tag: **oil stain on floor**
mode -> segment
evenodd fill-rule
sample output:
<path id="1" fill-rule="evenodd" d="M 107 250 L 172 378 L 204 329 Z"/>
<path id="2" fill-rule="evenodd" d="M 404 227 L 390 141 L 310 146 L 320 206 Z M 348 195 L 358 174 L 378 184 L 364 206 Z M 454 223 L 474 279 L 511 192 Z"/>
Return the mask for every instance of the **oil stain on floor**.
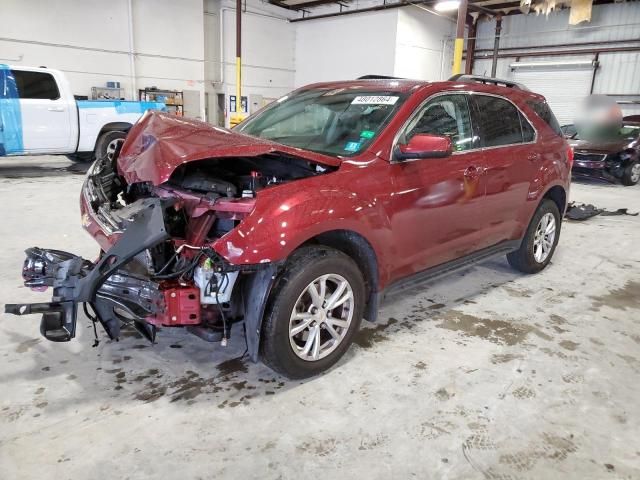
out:
<path id="1" fill-rule="evenodd" d="M 594 301 L 592 306 L 596 310 L 605 305 L 615 309 L 623 310 L 630 309 L 640 309 L 640 281 L 628 281 L 622 288 L 615 289 L 604 295 L 591 297 Z"/>

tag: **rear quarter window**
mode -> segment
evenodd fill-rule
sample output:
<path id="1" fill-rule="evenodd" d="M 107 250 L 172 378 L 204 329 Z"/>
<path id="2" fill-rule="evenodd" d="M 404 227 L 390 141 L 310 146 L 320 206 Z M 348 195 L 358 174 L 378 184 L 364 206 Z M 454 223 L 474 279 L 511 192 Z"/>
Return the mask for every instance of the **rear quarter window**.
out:
<path id="1" fill-rule="evenodd" d="M 559 136 L 563 136 L 563 134 L 560 125 L 552 111 L 547 102 L 542 100 L 527 100 L 527 104 L 536 114 L 539 117 Z"/>
<path id="2" fill-rule="evenodd" d="M 512 103 L 505 99 L 497 97 L 485 95 L 472 95 L 477 107 L 482 143 L 484 147 L 495 147 L 523 143 L 523 134 L 519 111 Z"/>

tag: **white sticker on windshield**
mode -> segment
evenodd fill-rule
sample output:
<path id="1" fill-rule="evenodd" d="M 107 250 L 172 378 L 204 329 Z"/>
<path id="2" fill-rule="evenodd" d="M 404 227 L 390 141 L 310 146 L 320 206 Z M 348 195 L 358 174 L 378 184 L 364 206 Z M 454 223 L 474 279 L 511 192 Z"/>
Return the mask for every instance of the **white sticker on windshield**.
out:
<path id="1" fill-rule="evenodd" d="M 353 105 L 394 105 L 398 101 L 399 97 L 397 96 L 356 96 L 352 102 Z"/>

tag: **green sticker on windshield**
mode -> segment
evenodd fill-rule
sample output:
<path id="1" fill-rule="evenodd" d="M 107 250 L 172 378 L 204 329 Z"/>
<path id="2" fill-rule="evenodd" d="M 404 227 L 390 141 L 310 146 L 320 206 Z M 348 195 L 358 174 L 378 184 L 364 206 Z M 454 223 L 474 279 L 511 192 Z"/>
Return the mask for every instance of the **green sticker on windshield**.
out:
<path id="1" fill-rule="evenodd" d="M 374 137 L 375 133 L 374 131 L 368 130 L 363 130 L 365 131 L 361 131 L 360 136 L 362 138 L 370 139 Z"/>

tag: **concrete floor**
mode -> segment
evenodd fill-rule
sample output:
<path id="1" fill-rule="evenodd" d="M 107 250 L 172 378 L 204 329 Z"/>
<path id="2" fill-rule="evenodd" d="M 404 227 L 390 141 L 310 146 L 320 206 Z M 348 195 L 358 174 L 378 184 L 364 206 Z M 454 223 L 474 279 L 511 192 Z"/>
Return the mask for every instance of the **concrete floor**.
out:
<path id="1" fill-rule="evenodd" d="M 104 342 L 92 349 L 92 330 L 82 318 L 78 340 L 67 344 L 53 344 L 39 337 L 37 317 L 1 316 L 0 335 L 0 479 L 165 478 L 323 478 L 420 479 L 565 479 L 640 478 L 640 408 L 637 401 L 640 390 L 640 217 L 599 217 L 584 223 L 565 223 L 553 265 L 536 277 L 516 274 L 500 259 L 389 302 L 381 311 L 381 322 L 361 331 L 356 344 L 336 368 L 316 379 L 292 382 L 275 375 L 268 368 L 236 359 L 244 350 L 244 340 L 237 332 L 226 349 L 212 346 L 178 329 L 164 329 L 154 347 L 132 334 L 117 343 Z M 81 228 L 77 203 L 82 174 L 60 157 L 2 160 L 0 168 L 0 239 L 0 299 L 5 302 L 45 299 L 19 285 L 23 248 L 34 245 L 70 250 L 92 258 L 97 247 Z M 572 185 L 571 199 L 610 208 L 640 209 L 640 188 L 581 183 Z"/>

